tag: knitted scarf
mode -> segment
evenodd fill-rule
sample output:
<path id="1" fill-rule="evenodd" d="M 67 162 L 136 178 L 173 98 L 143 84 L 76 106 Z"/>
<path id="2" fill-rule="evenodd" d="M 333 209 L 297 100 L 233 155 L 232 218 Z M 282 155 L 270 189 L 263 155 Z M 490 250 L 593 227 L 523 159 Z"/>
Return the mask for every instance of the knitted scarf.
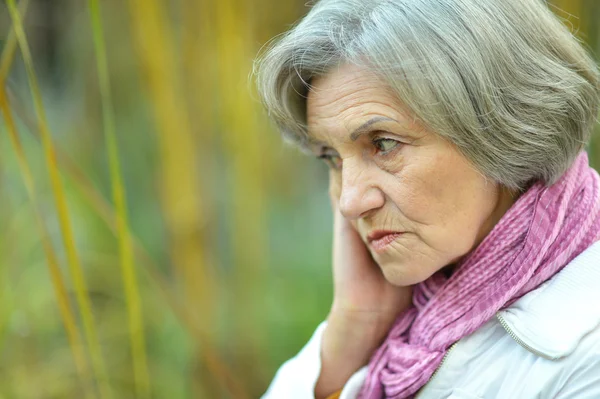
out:
<path id="1" fill-rule="evenodd" d="M 548 187 L 540 182 L 534 184 L 517 200 L 475 250 L 461 260 L 450 278 L 440 271 L 414 287 L 413 306 L 398 316 L 386 339 L 371 358 L 366 380 L 358 397 L 365 399 L 393 398 L 398 399 L 410 398 L 427 383 L 452 344 L 477 330 L 495 315 L 500 309 L 509 305 L 553 276 L 585 249 L 600 238 L 600 177 L 588 164 L 587 154 L 583 151 L 563 176 L 554 184 Z"/>

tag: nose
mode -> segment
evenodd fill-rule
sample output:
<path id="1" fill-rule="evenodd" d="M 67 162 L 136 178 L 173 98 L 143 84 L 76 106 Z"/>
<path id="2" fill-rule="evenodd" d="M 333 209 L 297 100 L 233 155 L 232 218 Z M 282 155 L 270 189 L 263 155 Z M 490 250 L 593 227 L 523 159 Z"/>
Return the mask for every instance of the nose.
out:
<path id="1" fill-rule="evenodd" d="M 376 186 L 375 181 L 367 166 L 360 163 L 353 163 L 345 161 L 341 175 L 341 190 L 339 200 L 339 207 L 340 211 L 345 218 L 349 220 L 354 220 L 365 216 L 370 212 L 383 206 L 385 199 L 384 193 Z"/>

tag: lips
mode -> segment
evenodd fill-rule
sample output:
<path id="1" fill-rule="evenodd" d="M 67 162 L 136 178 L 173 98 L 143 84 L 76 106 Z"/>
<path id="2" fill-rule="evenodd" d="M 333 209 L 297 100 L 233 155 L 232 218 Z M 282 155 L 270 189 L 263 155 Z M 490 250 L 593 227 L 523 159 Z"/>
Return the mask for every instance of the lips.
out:
<path id="1" fill-rule="evenodd" d="M 402 232 L 392 231 L 379 230 L 375 231 L 368 235 L 367 240 L 369 245 L 377 252 L 381 252 L 385 250 L 392 242 L 402 235 Z"/>

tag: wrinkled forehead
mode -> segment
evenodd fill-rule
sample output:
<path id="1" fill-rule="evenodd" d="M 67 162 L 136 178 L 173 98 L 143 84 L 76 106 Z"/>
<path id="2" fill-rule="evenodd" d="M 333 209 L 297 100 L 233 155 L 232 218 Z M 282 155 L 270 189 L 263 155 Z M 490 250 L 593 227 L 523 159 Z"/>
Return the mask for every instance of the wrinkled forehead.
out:
<path id="1" fill-rule="evenodd" d="M 306 117 L 309 140 L 316 143 L 332 142 L 332 137 L 352 137 L 352 133 L 376 124 L 394 122 L 406 129 L 414 129 L 418 127 L 414 117 L 393 92 L 379 77 L 365 68 L 352 65 L 343 65 L 323 76 L 312 79 L 308 90 L 306 108 Z"/>

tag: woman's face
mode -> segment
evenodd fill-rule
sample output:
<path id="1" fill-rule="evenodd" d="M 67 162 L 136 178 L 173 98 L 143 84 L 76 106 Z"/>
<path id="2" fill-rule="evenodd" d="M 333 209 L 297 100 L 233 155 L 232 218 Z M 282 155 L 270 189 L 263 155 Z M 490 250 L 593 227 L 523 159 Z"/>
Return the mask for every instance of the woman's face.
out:
<path id="1" fill-rule="evenodd" d="M 443 267 L 452 264 L 476 247 L 490 231 L 515 200 L 511 194 L 483 176 L 448 142 L 412 118 L 385 85 L 373 74 L 356 66 L 344 65 L 324 77 L 313 80 L 307 103 L 307 118 L 309 134 L 315 141 L 312 151 L 327 162 L 330 168 L 330 193 L 345 218 L 349 220 L 358 232 L 388 281 L 399 286 L 413 285 L 424 280 Z"/>

